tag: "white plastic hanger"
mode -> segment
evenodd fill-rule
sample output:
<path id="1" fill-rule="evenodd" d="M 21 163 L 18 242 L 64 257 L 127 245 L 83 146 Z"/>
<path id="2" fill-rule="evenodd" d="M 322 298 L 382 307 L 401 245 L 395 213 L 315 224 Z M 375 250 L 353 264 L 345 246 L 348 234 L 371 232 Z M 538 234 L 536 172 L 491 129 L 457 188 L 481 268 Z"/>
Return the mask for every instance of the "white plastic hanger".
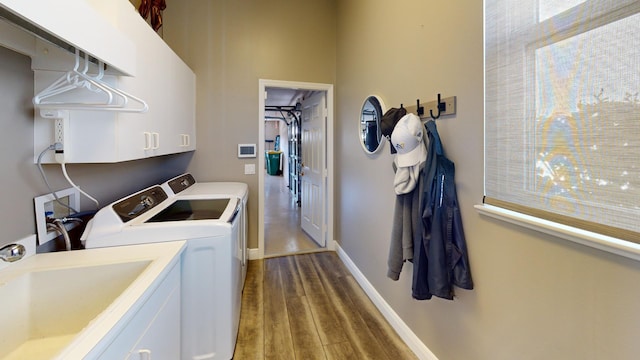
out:
<path id="1" fill-rule="evenodd" d="M 98 63 L 99 72 L 97 76 L 92 76 L 88 74 L 89 62 L 88 57 L 85 53 L 85 65 L 82 72 L 78 70 L 80 61 L 79 51 L 76 49 L 75 64 L 74 69 L 66 73 L 46 88 L 34 96 L 33 101 L 34 105 L 41 108 L 50 108 L 76 110 L 93 110 L 108 111 L 131 112 L 146 112 L 149 108 L 145 101 L 126 92 L 120 89 L 115 88 L 101 80 L 104 74 L 103 65 L 102 61 Z M 99 102 L 78 102 L 56 101 L 45 101 L 45 100 L 76 89 L 85 89 L 97 93 L 101 93 L 105 95 L 105 101 Z M 128 107 L 129 98 L 140 105 L 136 107 Z"/>

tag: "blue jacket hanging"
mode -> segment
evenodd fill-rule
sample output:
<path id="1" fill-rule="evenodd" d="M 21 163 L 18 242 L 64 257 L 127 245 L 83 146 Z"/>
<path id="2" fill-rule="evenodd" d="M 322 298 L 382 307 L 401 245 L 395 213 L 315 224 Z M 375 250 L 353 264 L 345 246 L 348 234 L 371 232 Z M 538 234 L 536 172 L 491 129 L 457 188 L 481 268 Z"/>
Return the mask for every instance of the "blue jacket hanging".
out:
<path id="1" fill-rule="evenodd" d="M 423 226 L 422 237 L 414 239 L 413 274 L 413 283 L 412 296 L 416 299 L 421 300 L 430 299 L 433 295 L 443 298 L 452 300 L 454 294 L 453 285 L 466 289 L 474 289 L 469 264 L 467 250 L 454 180 L 455 168 L 453 162 L 446 158 L 436 127 L 435 121 L 429 121 L 425 124 L 429 141 L 428 155 L 422 176 L 424 192 L 422 199 L 422 220 Z"/>

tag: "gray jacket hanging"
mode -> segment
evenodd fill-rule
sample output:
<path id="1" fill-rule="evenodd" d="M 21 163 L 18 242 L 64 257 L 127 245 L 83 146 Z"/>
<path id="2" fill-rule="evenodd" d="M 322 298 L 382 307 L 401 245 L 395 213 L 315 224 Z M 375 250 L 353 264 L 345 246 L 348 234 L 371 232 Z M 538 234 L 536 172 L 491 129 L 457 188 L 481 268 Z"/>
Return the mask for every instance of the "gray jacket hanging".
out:
<path id="1" fill-rule="evenodd" d="M 418 181 L 413 190 L 407 193 L 397 194 L 394 209 L 392 229 L 388 261 L 388 267 L 387 276 L 393 280 L 398 280 L 405 261 L 411 261 L 414 253 L 414 242 L 422 237 L 422 227 L 421 206 L 424 189 L 422 185 L 423 176 L 419 176 Z M 424 162 L 419 165 L 421 175 L 424 169 Z M 398 171 L 394 162 L 394 171 Z"/>

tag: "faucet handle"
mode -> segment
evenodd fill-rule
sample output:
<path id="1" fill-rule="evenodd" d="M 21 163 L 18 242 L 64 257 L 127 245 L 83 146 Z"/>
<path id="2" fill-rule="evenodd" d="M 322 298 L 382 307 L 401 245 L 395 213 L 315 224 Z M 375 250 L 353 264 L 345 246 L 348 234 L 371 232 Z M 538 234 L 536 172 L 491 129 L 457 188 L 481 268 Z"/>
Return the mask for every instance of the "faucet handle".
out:
<path id="1" fill-rule="evenodd" d="M 23 258 L 26 253 L 26 248 L 21 244 L 10 244 L 5 246 L 0 249 L 0 259 L 6 262 L 14 262 Z"/>

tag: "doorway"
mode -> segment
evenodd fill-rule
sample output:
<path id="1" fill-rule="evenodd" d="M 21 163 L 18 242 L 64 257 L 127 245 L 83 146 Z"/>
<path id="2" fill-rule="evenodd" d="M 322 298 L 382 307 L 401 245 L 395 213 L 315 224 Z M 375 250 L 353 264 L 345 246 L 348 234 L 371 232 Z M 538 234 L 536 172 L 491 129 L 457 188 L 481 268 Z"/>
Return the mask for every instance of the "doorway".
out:
<path id="1" fill-rule="evenodd" d="M 294 196 L 291 192 L 286 177 L 282 175 L 272 175 L 266 172 L 264 189 L 265 195 L 264 232 L 265 257 L 272 257 L 281 255 L 313 252 L 323 248 L 308 235 L 301 227 L 301 208 L 297 203 Z"/>
<path id="2" fill-rule="evenodd" d="M 266 154 L 258 157 L 259 174 L 258 235 L 258 258 L 277 256 L 295 253 L 334 249 L 333 236 L 333 85 L 329 84 L 295 82 L 260 79 L 259 84 L 259 154 Z M 299 168 L 289 156 L 292 152 L 296 156 L 296 150 L 287 148 L 297 146 L 287 135 L 292 133 L 292 126 L 299 126 Z M 282 164 L 276 169 L 269 167 L 271 158 L 279 157 Z M 270 109 L 274 106 L 281 105 L 285 111 L 265 111 L 265 106 Z M 276 142 L 284 150 L 280 156 L 274 153 Z M 301 175 L 297 181 L 291 174 L 297 172 Z M 271 123 L 271 128 L 265 125 L 265 120 Z M 273 141 L 274 135 L 279 135 L 278 141 Z M 306 232 L 302 230 L 304 224 Z"/>

